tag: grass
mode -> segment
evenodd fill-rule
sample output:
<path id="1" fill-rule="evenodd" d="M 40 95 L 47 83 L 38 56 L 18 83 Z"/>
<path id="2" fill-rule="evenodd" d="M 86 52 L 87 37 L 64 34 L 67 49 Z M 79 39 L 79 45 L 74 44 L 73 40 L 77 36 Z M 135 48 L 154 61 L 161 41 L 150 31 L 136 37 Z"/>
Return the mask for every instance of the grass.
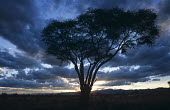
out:
<path id="1" fill-rule="evenodd" d="M 112 95 L 114 94 L 105 94 L 91 95 L 90 97 L 89 104 L 85 105 L 80 104 L 79 99 L 79 95 L 44 95 L 19 95 L 15 94 L 11 95 L 4 94 L 0 95 L 0 110 L 170 110 L 170 90 L 166 91 L 160 92 L 140 93 L 135 93 L 123 94 L 125 93 L 118 94 Z"/>

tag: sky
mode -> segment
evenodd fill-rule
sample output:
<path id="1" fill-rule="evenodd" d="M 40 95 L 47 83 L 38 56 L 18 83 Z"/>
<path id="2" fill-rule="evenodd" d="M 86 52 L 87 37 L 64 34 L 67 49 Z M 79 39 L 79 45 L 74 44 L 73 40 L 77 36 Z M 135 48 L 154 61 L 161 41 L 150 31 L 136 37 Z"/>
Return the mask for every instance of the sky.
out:
<path id="1" fill-rule="evenodd" d="M 72 64 L 66 63 L 61 63 L 55 56 L 47 55 L 45 51 L 45 46 L 41 40 L 41 32 L 45 26 L 46 26 L 53 20 L 57 20 L 61 21 L 75 18 L 89 8 L 96 8 L 109 9 L 117 7 L 126 10 L 153 9 L 158 14 L 157 25 L 160 31 L 160 36 L 152 47 L 144 45 L 133 49 L 129 49 L 125 55 L 119 54 L 100 69 L 97 75 L 97 80 L 92 90 L 109 89 L 143 89 L 163 87 L 169 87 L 167 82 L 170 81 L 170 28 L 170 0 L 1 0 L 0 3 L 0 93 L 48 93 L 71 92 L 79 91 L 79 85 L 76 72 L 74 70 Z"/>

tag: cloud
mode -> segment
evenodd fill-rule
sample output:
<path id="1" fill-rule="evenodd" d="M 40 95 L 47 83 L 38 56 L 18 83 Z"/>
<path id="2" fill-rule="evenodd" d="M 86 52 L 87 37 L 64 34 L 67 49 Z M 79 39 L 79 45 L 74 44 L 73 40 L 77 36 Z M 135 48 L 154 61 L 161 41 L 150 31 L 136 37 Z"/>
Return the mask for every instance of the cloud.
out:
<path id="1" fill-rule="evenodd" d="M 161 0 L 159 4 L 159 13 L 161 20 L 161 21 L 165 21 L 169 19 L 170 15 L 170 11 L 169 13 L 170 7 L 170 1 L 168 0 Z"/>
<path id="2" fill-rule="evenodd" d="M 0 68 L 0 72 L 3 72 L 3 70 L 4 69 Z"/>
<path id="3" fill-rule="evenodd" d="M 58 78 L 56 77 L 71 78 L 77 78 L 77 75 L 74 69 L 70 69 L 56 66 L 55 66 L 51 68 L 45 68 L 33 69 L 29 69 L 29 71 L 20 70 L 16 76 L 17 79 L 32 80 L 43 81 L 50 80 L 54 80 Z"/>
<path id="4" fill-rule="evenodd" d="M 148 0 L 99 0 L 101 1 L 97 0 L 63 0 L 65 1 L 61 0 L 54 0 L 52 1 L 56 4 L 56 8 L 60 8 L 61 5 L 66 6 L 64 7 L 68 8 L 72 7 L 72 10 L 75 9 L 81 12 L 88 8 L 101 8 L 108 9 L 117 7 L 127 9 L 134 9 L 147 8 L 151 6 L 153 2 L 154 1 Z"/>
<path id="5" fill-rule="evenodd" d="M 38 7 L 38 5 L 36 1 L 29 1 L 15 0 L 11 0 L 9 1 L 2 1 L 0 5 L 0 11 L 1 15 L 0 20 L 0 36 L 9 41 L 17 47 L 17 49 L 19 49 L 23 51 L 27 54 L 29 54 L 26 56 L 31 56 L 41 60 L 46 63 L 50 63 L 56 65 L 60 64 L 60 62 L 54 57 L 46 54 L 45 49 L 45 47 L 41 40 L 41 32 L 44 26 L 47 24 L 46 19 L 45 19 L 41 16 L 40 7 Z"/>
<path id="6" fill-rule="evenodd" d="M 74 69 L 70 69 L 62 67 L 56 66 L 52 66 L 49 68 L 44 67 L 42 64 L 42 62 L 23 53 L 15 52 L 10 52 L 9 50 L 5 49 L 1 49 L 0 52 L 0 67 L 5 67 L 6 69 L 3 76 L 0 76 L 2 78 L 0 81 L 2 87 L 9 87 L 26 88 L 46 87 L 64 87 L 69 85 L 67 80 L 64 80 L 64 78 L 77 78 L 77 74 L 75 73 Z M 8 76 L 8 74 L 7 74 L 10 69 L 16 71 L 16 74 L 9 73 L 12 75 Z M 22 83 L 24 84 L 19 84 Z"/>
<path id="7" fill-rule="evenodd" d="M 103 86 L 117 86 L 126 85 L 130 85 L 131 83 L 131 82 L 124 80 L 121 80 L 117 81 L 113 81 L 100 85 Z"/>
<path id="8" fill-rule="evenodd" d="M 0 12 L 1 12 L 0 23 L 0 35 L 4 38 L 8 40 L 12 43 L 17 46 L 17 48 L 22 50 L 31 55 L 39 59 L 43 62 L 55 65 L 61 65 L 61 62 L 57 60 L 54 56 L 47 55 L 45 51 L 45 47 L 42 42 L 41 39 L 41 32 L 43 28 L 47 25 L 49 20 L 52 19 L 67 19 L 76 17 L 76 16 L 84 11 L 89 7 L 94 8 L 110 8 L 117 7 L 131 9 L 147 8 L 148 7 L 152 4 L 152 2 L 147 0 L 102 0 L 98 1 L 94 0 L 62 0 L 44 0 L 28 1 L 14 0 L 12 1 L 5 1 L 1 2 L 0 7 L 1 7 Z"/>
<path id="9" fill-rule="evenodd" d="M 9 87 L 24 88 L 33 88 L 42 87 L 42 85 L 37 83 L 33 81 L 19 80 L 8 78 L 10 79 L 1 79 L 0 82 L 0 86 L 3 87 Z"/>
<path id="10" fill-rule="evenodd" d="M 72 85 L 68 83 L 70 83 L 70 81 L 67 79 L 73 79 L 77 78 L 77 74 L 75 73 L 74 69 L 71 69 L 55 66 L 51 68 L 40 67 L 42 68 L 27 68 L 27 70 L 26 70 L 21 69 L 20 71 L 19 69 L 17 74 L 13 75 L 13 77 L 8 77 L 6 81 L 5 79 L 1 80 L 5 83 L 2 83 L 2 87 L 8 87 L 9 84 L 9 87 L 16 87 L 10 84 L 12 83 L 10 81 L 8 85 L 8 80 L 11 80 L 15 82 L 16 80 L 21 81 L 23 81 L 23 83 L 26 83 L 26 84 L 22 85 L 17 85 L 17 87 L 21 87 L 21 89 L 24 85 L 26 89 L 27 85 L 27 84 L 27 80 L 29 84 L 31 83 L 34 89 L 34 85 L 33 84 L 37 85 L 39 87 L 65 87 L 70 88 L 74 88 L 74 86 L 72 87 Z M 73 83 L 75 83 L 75 81 L 71 82 Z M 15 83 L 18 84 L 18 82 Z M 26 82 L 24 82 L 25 80 Z"/>
<path id="11" fill-rule="evenodd" d="M 160 81 L 160 79 L 152 79 L 152 81 Z"/>
<path id="12" fill-rule="evenodd" d="M 159 8 L 158 15 L 158 19 L 159 17 L 158 21 L 159 19 L 158 23 L 161 28 L 161 30 L 162 34 L 167 33 L 169 33 L 170 21 L 170 11 L 169 13 L 170 7 L 170 1 L 168 0 L 161 0 L 158 5 L 158 10 Z"/>
<path id="13" fill-rule="evenodd" d="M 58 77 L 59 78 L 55 78 L 57 79 L 51 81 L 49 80 L 48 80 L 44 82 L 39 82 L 35 80 L 26 80 L 20 79 L 10 78 L 0 79 L 0 87 L 6 87 L 21 88 L 31 88 L 36 89 L 46 87 L 50 88 L 51 87 L 53 88 L 58 87 L 68 87 L 69 89 L 69 85 L 67 81 L 63 79 Z"/>
<path id="14" fill-rule="evenodd" d="M 40 22 L 37 22 L 37 20 L 39 20 L 37 16 L 38 15 L 37 10 L 37 8 L 34 2 L 32 1 L 13 0 L 9 0 L 11 1 L 1 1 L 0 8 L 1 17 L 0 18 L 0 35 L 11 42 L 15 45 L 20 49 L 25 51 L 31 54 L 36 53 L 39 49 L 39 44 L 38 37 L 40 37 L 38 29 L 39 26 L 41 26 Z"/>
<path id="15" fill-rule="evenodd" d="M 168 32 L 169 26 L 170 26 L 169 21 L 170 20 L 169 15 L 169 0 L 162 0 L 159 2 L 157 7 L 154 6 L 155 0 L 49 0 L 31 0 L 27 1 L 19 0 L 7 0 L 1 2 L 0 7 L 0 36 L 11 42 L 13 44 L 19 49 L 25 52 L 22 53 L 13 52 L 12 54 L 10 50 L 6 50 L 0 51 L 0 67 L 6 67 L 9 69 L 14 69 L 18 71 L 18 74 L 13 76 L 14 79 L 1 79 L 0 83 L 2 87 L 34 87 L 32 88 L 41 87 L 49 87 L 50 85 L 54 86 L 69 87 L 68 82 L 62 78 L 69 78 L 73 79 L 77 78 L 77 74 L 75 73 L 74 69 L 68 69 L 63 67 L 55 66 L 56 65 L 66 66 L 66 63 L 61 63 L 55 56 L 47 55 L 45 51 L 45 47 L 41 41 L 41 32 L 44 26 L 46 26 L 51 19 L 63 20 L 73 18 L 80 14 L 88 8 L 111 8 L 116 7 L 133 10 L 145 8 L 154 8 L 154 9 L 158 8 L 158 15 L 159 19 L 158 23 L 161 27 L 162 30 L 167 30 L 161 33 L 161 38 L 158 39 L 153 47 L 144 46 L 134 49 L 129 49 L 128 53 L 123 56 L 119 54 L 111 61 L 105 66 L 116 67 L 120 67 L 120 69 L 107 73 L 99 72 L 98 76 L 98 80 L 103 80 L 112 81 L 106 85 L 127 85 L 136 82 L 140 82 L 149 81 L 151 76 L 157 75 L 160 76 L 165 76 L 170 75 L 170 71 L 169 67 L 170 61 L 170 44 Z M 41 62 L 42 63 L 52 64 L 52 68 L 45 68 L 41 66 Z M 25 70 L 23 70 L 27 68 L 30 70 L 27 73 Z M 134 66 L 139 66 L 139 68 L 135 69 Z"/>
<path id="16" fill-rule="evenodd" d="M 142 82 L 151 81 L 151 80 L 152 79 L 145 77 L 147 78 L 141 78 L 137 79 L 136 77 L 136 79 L 126 80 L 119 80 L 113 81 L 109 81 L 104 84 L 100 85 L 103 86 L 119 86 L 130 85 L 134 83 Z M 160 81 L 155 79 L 156 80 L 154 80 L 154 78 L 152 81 Z"/>
<path id="17" fill-rule="evenodd" d="M 123 55 L 119 54 L 114 58 L 107 64 L 105 66 L 115 67 L 119 67 L 119 69 L 110 72 L 99 74 L 98 75 L 98 79 L 101 80 L 105 80 L 109 81 L 116 80 L 124 80 L 132 82 L 143 82 L 151 80 L 150 77 L 151 76 L 169 76 L 170 74 L 170 70 L 169 66 L 170 62 L 170 45 L 169 41 L 167 41 L 168 36 L 163 36 L 158 39 L 157 39 L 155 44 L 151 47 L 144 45 L 144 46 L 133 49 L 129 49 L 126 55 Z"/>
<path id="18" fill-rule="evenodd" d="M 153 74 L 149 73 L 150 67 L 140 67 L 139 69 L 131 70 L 131 66 L 123 66 L 121 67 L 120 68 L 120 69 L 110 72 L 101 74 L 98 75 L 100 81 L 101 80 L 109 80 L 107 81 L 116 80 L 132 80 L 130 81 L 134 80 L 144 78 L 149 76 Z"/>
<path id="19" fill-rule="evenodd" d="M 2 50 L 1 48 L 0 53 L 0 57 L 1 55 L 0 60 L 0 67 L 7 67 L 11 69 L 19 69 L 38 67 L 40 66 L 40 61 L 38 61 L 35 59 L 31 57 L 23 55 L 22 53 L 14 52 L 12 55 L 8 50 L 4 49 Z"/>

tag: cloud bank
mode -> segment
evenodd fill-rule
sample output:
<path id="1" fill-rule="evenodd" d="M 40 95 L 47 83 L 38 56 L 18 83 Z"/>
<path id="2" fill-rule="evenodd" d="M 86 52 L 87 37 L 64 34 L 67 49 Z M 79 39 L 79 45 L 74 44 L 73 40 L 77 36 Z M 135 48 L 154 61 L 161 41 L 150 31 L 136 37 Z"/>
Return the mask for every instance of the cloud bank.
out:
<path id="1" fill-rule="evenodd" d="M 21 52 L 11 52 L 11 50 L 7 48 L 5 49 L 1 47 L 0 52 L 0 68 L 5 68 L 6 71 L 1 71 L 0 82 L 1 87 L 33 88 L 54 87 L 73 88 L 77 87 L 74 83 L 77 83 L 77 76 L 74 69 L 70 69 L 63 67 L 67 65 L 66 63 L 62 63 L 53 56 L 47 55 L 45 51 L 45 47 L 41 40 L 41 31 L 50 21 L 54 19 L 61 20 L 72 19 L 83 12 L 89 8 L 102 8 L 107 9 L 117 7 L 126 9 L 130 10 L 134 10 L 147 8 L 151 8 L 156 10 L 158 14 L 158 24 L 160 27 L 161 32 L 161 36 L 156 42 L 153 47 L 144 46 L 133 49 L 129 49 L 128 53 L 125 55 L 118 55 L 111 61 L 104 66 L 113 67 L 120 67 L 117 70 L 105 73 L 106 72 L 99 72 L 98 76 L 98 80 L 103 80 L 110 81 L 102 86 L 112 86 L 129 85 L 132 83 L 149 81 L 152 80 L 149 76 L 166 76 L 170 75 L 170 71 L 169 67 L 170 61 L 170 38 L 169 34 L 170 24 L 170 14 L 169 9 L 170 5 L 169 0 L 49 0 L 30 0 L 26 1 L 20 0 L 7 0 L 1 2 L 0 7 L 0 36 L 7 40 L 14 45 Z M 11 69 L 17 71 L 17 74 L 13 74 L 10 76 L 8 76 L 7 71 Z M 41 64 L 47 64 L 52 66 L 49 68 L 45 67 Z M 160 79 L 154 79 L 158 81 Z M 5 45 L 5 41 L 3 44 Z"/>

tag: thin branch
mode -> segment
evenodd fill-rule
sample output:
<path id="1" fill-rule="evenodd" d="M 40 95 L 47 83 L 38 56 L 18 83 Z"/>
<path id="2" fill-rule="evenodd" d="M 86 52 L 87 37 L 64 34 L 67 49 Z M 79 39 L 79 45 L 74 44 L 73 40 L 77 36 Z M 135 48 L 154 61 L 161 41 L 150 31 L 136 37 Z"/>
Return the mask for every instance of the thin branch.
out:
<path id="1" fill-rule="evenodd" d="M 85 81 L 85 85 L 87 82 L 87 80 L 89 76 L 89 74 L 92 64 L 90 62 L 90 65 L 88 69 Z"/>
<path id="2" fill-rule="evenodd" d="M 90 71 L 88 80 L 88 84 L 90 84 L 93 72 L 98 62 L 97 60 L 92 67 Z"/>
<path id="3" fill-rule="evenodd" d="M 100 67 L 112 59 L 119 51 L 120 50 L 121 50 L 123 46 L 121 46 L 121 43 L 116 51 L 111 57 L 104 61 L 100 63 L 98 67 L 96 69 L 93 75 L 92 80 L 90 86 L 91 88 L 93 86 L 96 75 Z M 122 43 L 123 43 L 123 42 L 122 41 Z"/>

